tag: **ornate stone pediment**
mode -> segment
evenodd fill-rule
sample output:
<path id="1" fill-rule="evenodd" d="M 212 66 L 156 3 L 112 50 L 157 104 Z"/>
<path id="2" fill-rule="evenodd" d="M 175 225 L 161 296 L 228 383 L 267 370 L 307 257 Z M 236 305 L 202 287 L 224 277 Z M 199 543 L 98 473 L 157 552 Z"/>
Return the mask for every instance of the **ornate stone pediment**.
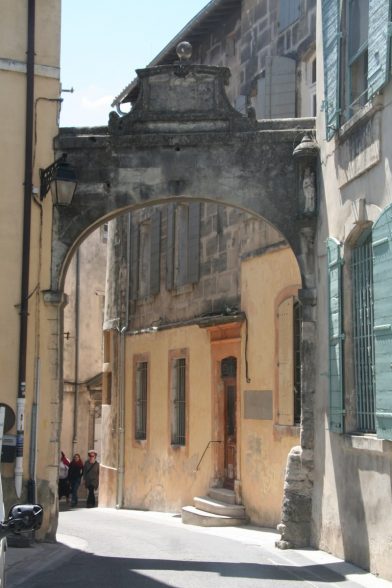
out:
<path id="1" fill-rule="evenodd" d="M 190 64 L 181 62 L 173 65 L 166 65 L 137 70 L 140 86 L 138 98 L 132 110 L 126 115 L 121 117 L 115 112 L 110 113 L 109 132 L 114 135 L 123 135 L 145 133 L 163 133 L 244 130 L 254 128 L 255 121 L 239 113 L 232 107 L 227 97 L 224 86 L 228 83 L 230 72 L 229 68 Z"/>

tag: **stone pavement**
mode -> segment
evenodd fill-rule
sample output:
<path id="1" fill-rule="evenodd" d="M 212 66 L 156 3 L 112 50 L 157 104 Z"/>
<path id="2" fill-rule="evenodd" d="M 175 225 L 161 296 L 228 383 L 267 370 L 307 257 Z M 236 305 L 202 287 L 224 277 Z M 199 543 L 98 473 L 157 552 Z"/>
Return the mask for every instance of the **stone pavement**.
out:
<path id="1" fill-rule="evenodd" d="M 33 543 L 28 547 L 8 547 L 6 555 L 6 566 L 7 588 L 16 588 L 36 573 L 72 557 L 74 550 L 87 550 L 88 546 L 86 541 L 75 536 L 57 534 L 57 543 Z M 285 559 L 285 553 L 289 564 L 293 564 L 293 557 L 301 561 L 304 557 L 317 565 L 328 565 L 330 570 L 334 570 L 349 580 L 356 583 L 365 588 L 392 588 L 392 582 L 385 581 L 370 574 L 353 565 L 322 551 L 310 549 L 278 551 L 279 557 Z M 281 536 L 273 530 L 250 526 L 243 527 L 207 528 L 199 528 L 201 533 L 213 534 L 258 546 L 271 550 L 275 550 L 275 542 Z M 173 519 L 173 513 L 167 513 L 144 511 L 115 510 L 116 518 L 130 512 L 141 524 L 145 521 L 153 521 L 158 523 L 174 525 L 182 525 L 181 518 Z"/>

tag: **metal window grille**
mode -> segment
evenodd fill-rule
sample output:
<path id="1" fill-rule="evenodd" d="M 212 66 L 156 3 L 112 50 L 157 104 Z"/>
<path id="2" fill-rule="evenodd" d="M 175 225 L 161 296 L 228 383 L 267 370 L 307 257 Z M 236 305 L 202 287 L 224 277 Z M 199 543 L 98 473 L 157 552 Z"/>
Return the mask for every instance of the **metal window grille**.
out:
<path id="1" fill-rule="evenodd" d="M 184 446 L 186 441 L 186 358 L 180 358 L 173 361 L 173 380 L 172 417 L 172 439 L 171 441 L 173 445 L 180 445 Z"/>
<path id="2" fill-rule="evenodd" d="M 147 436 L 147 389 L 148 367 L 148 362 L 138 362 L 136 370 L 136 383 L 135 406 L 135 439 L 140 440 L 146 440 Z"/>
<path id="3" fill-rule="evenodd" d="M 359 430 L 363 432 L 375 432 L 375 397 L 374 364 L 375 360 L 374 351 L 373 322 L 373 257 L 371 240 L 369 236 L 363 243 L 353 250 L 352 269 L 353 326 L 354 363 L 357 406 L 357 425 Z"/>
<path id="4" fill-rule="evenodd" d="M 301 417 L 301 355 L 300 351 L 301 335 L 301 306 L 298 300 L 293 305 L 293 325 L 294 331 L 293 335 L 294 350 L 293 348 L 294 362 L 294 414 L 294 424 L 299 424 Z"/>

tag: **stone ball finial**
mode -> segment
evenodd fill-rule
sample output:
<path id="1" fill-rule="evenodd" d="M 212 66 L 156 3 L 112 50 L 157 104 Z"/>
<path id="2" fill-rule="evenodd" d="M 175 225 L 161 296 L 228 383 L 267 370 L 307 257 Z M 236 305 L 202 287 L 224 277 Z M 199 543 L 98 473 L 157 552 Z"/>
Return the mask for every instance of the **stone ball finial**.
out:
<path id="1" fill-rule="evenodd" d="M 185 41 L 183 41 L 178 44 L 176 48 L 176 52 L 178 57 L 180 61 L 189 61 L 192 55 L 192 46 L 189 42 Z"/>

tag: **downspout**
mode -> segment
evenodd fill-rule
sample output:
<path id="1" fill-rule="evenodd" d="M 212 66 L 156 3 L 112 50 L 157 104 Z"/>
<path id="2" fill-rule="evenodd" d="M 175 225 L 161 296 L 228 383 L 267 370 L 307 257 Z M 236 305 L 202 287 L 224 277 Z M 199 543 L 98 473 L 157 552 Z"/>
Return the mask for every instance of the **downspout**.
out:
<path id="1" fill-rule="evenodd" d="M 15 474 L 15 488 L 18 499 L 22 494 L 23 471 L 24 433 L 25 403 L 26 381 L 28 314 L 28 300 L 30 257 L 31 207 L 32 193 L 33 147 L 34 89 L 34 61 L 35 39 L 35 0 L 28 0 L 27 37 L 26 106 L 24 191 L 23 235 L 20 314 L 19 359 L 17 405 L 17 428 Z"/>
<path id="2" fill-rule="evenodd" d="M 118 440 L 119 445 L 118 452 L 118 468 L 117 491 L 117 501 L 116 508 L 123 508 L 124 486 L 124 469 L 125 441 L 125 336 L 129 323 L 129 308 L 130 286 L 130 277 L 129 273 L 130 263 L 130 245 L 131 223 L 131 215 L 128 213 L 127 234 L 127 254 L 126 297 L 125 319 L 124 324 L 120 329 L 120 343 L 119 366 L 119 417 Z"/>
<path id="3" fill-rule="evenodd" d="M 30 459 L 29 457 L 30 464 L 29 468 L 30 476 L 28 483 L 28 493 L 27 498 L 28 502 L 34 504 L 37 502 L 36 493 L 36 473 L 37 451 L 37 431 L 38 411 L 39 403 L 40 381 L 40 358 L 37 356 L 35 366 L 35 372 L 36 374 L 34 388 L 34 395 L 32 407 L 31 424 Z"/>
<path id="4" fill-rule="evenodd" d="M 73 430 L 73 453 L 77 452 L 78 434 L 78 417 L 79 395 L 79 350 L 80 328 L 80 249 L 78 248 L 76 252 L 75 287 L 75 333 L 74 362 L 74 385 Z"/>
<path id="5" fill-rule="evenodd" d="M 42 202 L 34 196 L 34 201 L 39 208 L 40 220 L 39 251 L 38 285 L 37 292 L 35 319 L 35 367 L 34 390 L 33 401 L 31 411 L 31 434 L 30 439 L 29 470 L 30 474 L 27 487 L 27 502 L 34 504 L 37 502 L 36 492 L 37 460 L 37 427 L 40 397 L 40 377 L 41 373 L 40 346 L 40 332 L 39 328 L 40 322 L 40 307 L 39 302 L 40 292 L 39 281 L 41 273 L 42 263 L 42 239 L 43 217 L 43 209 Z"/>

